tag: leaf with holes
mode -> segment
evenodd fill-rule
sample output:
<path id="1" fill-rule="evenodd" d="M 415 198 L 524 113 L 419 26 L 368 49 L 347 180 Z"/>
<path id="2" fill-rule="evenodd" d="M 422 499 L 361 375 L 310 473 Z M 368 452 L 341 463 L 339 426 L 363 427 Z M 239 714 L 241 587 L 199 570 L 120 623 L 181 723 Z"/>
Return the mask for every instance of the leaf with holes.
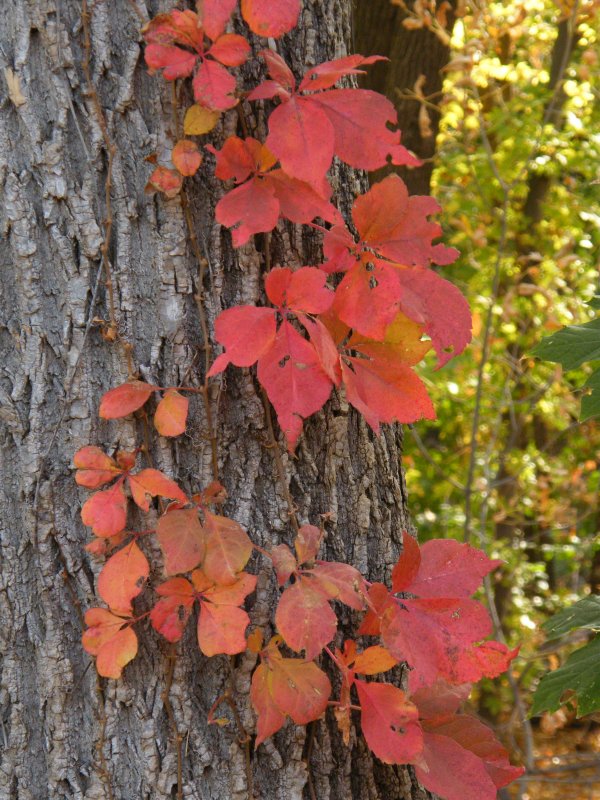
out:
<path id="1" fill-rule="evenodd" d="M 397 114 L 392 103 L 384 97 L 372 91 L 359 89 L 335 89 L 329 88 L 343 76 L 357 73 L 357 67 L 379 60 L 377 56 L 367 58 L 357 55 L 328 62 L 308 71 L 297 89 L 293 77 L 283 59 L 271 51 L 261 51 L 271 77 L 250 93 L 249 100 L 279 97 L 281 104 L 272 113 L 269 119 L 269 133 L 266 144 L 279 159 L 283 169 L 288 175 L 306 181 L 318 189 L 335 155 L 353 167 L 372 171 L 385 165 L 389 159 L 396 164 L 421 164 L 400 143 L 400 132 L 389 127 L 398 125 Z"/>
<path id="2" fill-rule="evenodd" d="M 129 475 L 129 486 L 135 503 L 144 511 L 149 511 L 149 502 L 148 497 L 158 497 L 174 499 L 184 503 L 188 502 L 188 498 L 175 481 L 169 478 L 160 471 L 152 468 L 147 468 L 133 475 Z"/>
<path id="3" fill-rule="evenodd" d="M 173 578 L 160 585 L 156 590 L 160 598 L 150 612 L 150 620 L 153 627 L 165 638 L 172 643 L 180 640 L 191 615 L 195 598 L 195 590 L 191 583 L 185 578 Z"/>

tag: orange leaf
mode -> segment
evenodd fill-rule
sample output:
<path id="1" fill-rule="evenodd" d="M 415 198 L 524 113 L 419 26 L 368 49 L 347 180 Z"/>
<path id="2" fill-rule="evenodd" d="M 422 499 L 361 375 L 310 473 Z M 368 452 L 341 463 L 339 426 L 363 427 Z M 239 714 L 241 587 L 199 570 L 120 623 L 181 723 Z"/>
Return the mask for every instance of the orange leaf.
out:
<path id="1" fill-rule="evenodd" d="M 276 573 L 279 586 L 284 585 L 291 575 L 296 571 L 297 567 L 296 559 L 286 544 L 281 544 L 271 549 L 271 556 L 274 568 Z"/>
<path id="2" fill-rule="evenodd" d="M 178 195 L 181 189 L 183 180 L 181 175 L 174 170 L 169 169 L 163 166 L 158 166 L 151 175 L 145 188 L 145 193 L 152 193 L 158 191 L 162 192 L 168 199 L 172 199 Z"/>
<path id="3" fill-rule="evenodd" d="M 334 638 L 337 628 L 337 618 L 327 601 L 327 596 L 315 586 L 312 580 L 301 577 L 294 585 L 285 590 L 279 601 L 275 616 L 276 627 L 288 646 L 295 651 L 305 650 L 307 659 L 311 660 L 317 656 L 324 646 Z"/>
<path id="4" fill-rule="evenodd" d="M 75 476 L 76 484 L 89 488 L 97 488 L 110 481 L 121 472 L 114 460 L 104 453 L 100 448 L 93 446 L 87 446 L 79 450 L 74 456 L 74 465 L 78 470 Z"/>
<path id="5" fill-rule="evenodd" d="M 152 497 L 159 496 L 165 498 L 178 500 L 185 503 L 188 499 L 176 482 L 166 476 L 159 470 L 149 468 L 140 471 L 139 473 L 129 476 L 129 485 L 134 501 L 143 511 L 149 511 L 149 504 L 148 495 Z"/>
<path id="6" fill-rule="evenodd" d="M 99 416 L 105 419 L 109 419 L 120 418 L 129 415 L 143 406 L 157 387 L 151 385 L 140 381 L 131 381 L 108 391 L 103 396 L 100 403 Z"/>
<path id="7" fill-rule="evenodd" d="M 206 534 L 200 523 L 195 509 L 173 510 L 160 518 L 157 527 L 157 536 L 164 555 L 166 575 L 171 575 L 192 570 L 203 560 L 206 547 Z"/>
<path id="8" fill-rule="evenodd" d="M 196 143 L 189 140 L 181 140 L 176 143 L 173 149 L 171 158 L 174 165 L 181 175 L 186 176 L 191 176 L 195 174 L 202 162 L 202 156 L 198 149 Z"/>
<path id="9" fill-rule="evenodd" d="M 85 650 L 89 653 L 97 657 L 96 666 L 99 676 L 110 678 L 120 678 L 123 667 L 131 661 L 137 654 L 138 644 L 137 636 L 129 625 L 130 620 L 115 615 L 106 609 L 98 608 L 92 608 L 85 613 L 85 622 L 88 627 L 82 637 L 82 643 Z"/>
<path id="10" fill-rule="evenodd" d="M 194 589 L 188 580 L 184 578 L 175 578 L 165 582 L 156 589 L 161 598 L 155 605 L 150 614 L 150 620 L 153 627 L 170 642 L 178 641 L 181 637 L 191 613 L 194 602 Z"/>
<path id="11" fill-rule="evenodd" d="M 212 582 L 224 585 L 234 583 L 238 578 L 238 573 L 243 570 L 252 553 L 253 546 L 244 529 L 236 522 L 225 517 L 214 515 L 209 512 L 205 511 L 206 551 L 203 565 L 203 569 L 206 575 Z"/>
<path id="12" fill-rule="evenodd" d="M 93 532 L 98 536 L 109 537 L 116 535 L 125 528 L 126 523 L 127 501 L 123 489 L 122 481 L 118 481 L 114 486 L 107 490 L 98 492 L 91 496 L 84 504 L 81 510 L 81 517 L 84 524 L 92 527 Z"/>
<path id="13" fill-rule="evenodd" d="M 384 647 L 377 645 L 368 648 L 356 656 L 352 670 L 361 674 L 372 675 L 388 671 L 398 663 Z"/>
<path id="14" fill-rule="evenodd" d="M 219 606 L 202 602 L 197 629 L 198 643 L 201 650 L 207 657 L 219 654 L 226 654 L 233 655 L 244 651 L 246 646 L 245 631 L 250 622 L 248 615 L 244 610 L 236 606 Z"/>
<path id="15" fill-rule="evenodd" d="M 256 747 L 274 733 L 284 724 L 286 716 L 290 716 L 300 726 L 320 717 L 325 711 L 331 692 L 331 685 L 327 676 L 315 663 L 298 659 L 283 658 L 277 647 L 278 637 L 274 637 L 262 654 L 262 662 L 253 675 L 251 689 L 251 701 L 258 715 Z"/>
<path id="16" fill-rule="evenodd" d="M 149 575 L 149 565 L 145 556 L 134 540 L 132 542 L 112 556 L 103 567 L 98 579 L 98 592 L 100 596 L 112 610 L 118 613 L 130 614 L 132 610 L 132 600 L 140 594 L 145 580 Z"/>
<path id="17" fill-rule="evenodd" d="M 348 564 L 337 562 L 318 562 L 315 567 L 307 572 L 316 582 L 320 590 L 326 594 L 328 598 L 338 600 L 356 610 L 363 610 L 365 605 L 364 597 L 367 593 L 366 583 L 358 570 L 354 567 Z"/>
<path id="18" fill-rule="evenodd" d="M 313 525 L 302 525 L 299 530 L 295 542 L 295 547 L 299 563 L 302 564 L 314 560 L 319 550 L 323 535 L 321 530 L 317 527 Z"/>
<path id="19" fill-rule="evenodd" d="M 189 404 L 188 399 L 175 390 L 168 390 L 158 405 L 156 411 L 154 418 L 154 424 L 158 432 L 163 436 L 177 436 L 185 432 Z"/>

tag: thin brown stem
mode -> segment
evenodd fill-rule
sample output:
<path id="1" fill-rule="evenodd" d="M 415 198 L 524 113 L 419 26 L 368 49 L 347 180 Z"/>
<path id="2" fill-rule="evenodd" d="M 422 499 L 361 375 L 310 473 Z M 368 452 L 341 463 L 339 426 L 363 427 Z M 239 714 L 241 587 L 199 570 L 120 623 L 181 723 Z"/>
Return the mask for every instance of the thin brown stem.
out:
<path id="1" fill-rule="evenodd" d="M 175 666 L 177 658 L 176 645 L 174 644 L 170 646 L 167 656 L 167 667 L 165 679 L 165 683 L 161 698 L 175 738 L 177 763 L 177 800 L 183 800 L 183 764 L 182 745 L 184 737 L 180 734 L 172 705 L 170 699 L 170 693 L 173 683 Z"/>
<path id="2" fill-rule="evenodd" d="M 271 405 L 265 390 L 261 387 L 262 398 L 269 437 L 269 447 L 272 449 L 277 468 L 280 485 L 288 507 L 288 516 L 290 521 L 296 532 L 298 532 L 300 526 L 296 514 L 297 508 L 292 498 L 278 441 L 275 436 L 271 412 Z"/>

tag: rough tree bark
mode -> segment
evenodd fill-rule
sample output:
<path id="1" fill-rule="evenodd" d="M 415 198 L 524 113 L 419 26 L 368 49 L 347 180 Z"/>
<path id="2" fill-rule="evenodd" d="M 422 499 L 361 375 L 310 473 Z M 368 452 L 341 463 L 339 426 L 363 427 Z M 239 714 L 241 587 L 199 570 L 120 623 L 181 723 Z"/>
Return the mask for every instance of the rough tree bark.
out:
<path id="1" fill-rule="evenodd" d="M 150 169 L 143 157 L 166 149 L 173 136 L 171 88 L 145 73 L 139 28 L 159 8 L 142 0 L 90 2 L 90 66 L 98 104 L 86 79 L 84 33 L 79 0 L 23 0 L 1 16 L 0 183 L 3 199 L 0 215 L 0 649 L 0 799 L 5 800 L 137 800 L 178 797 L 177 747 L 170 706 L 182 741 L 183 797 L 205 800 L 245 800 L 250 796 L 245 752 L 234 727 L 207 726 L 206 713 L 223 690 L 232 687 L 243 726 L 251 732 L 255 721 L 247 697 L 255 656 L 203 658 L 188 631 L 176 658 L 149 628 L 141 631 L 141 651 L 120 682 L 98 680 L 80 644 L 82 612 L 94 603 L 94 585 L 100 566 L 83 549 L 88 536 L 78 514 L 86 493 L 75 486 L 71 465 L 72 454 L 86 443 L 132 448 L 142 441 L 139 419 L 107 424 L 96 417 L 101 393 L 128 378 L 125 349 L 103 338 L 97 319 L 111 317 L 101 260 L 108 212 L 112 219 L 107 246 L 119 335 L 132 346 L 131 360 L 143 378 L 162 384 L 202 384 L 204 356 L 195 295 L 202 293 L 210 325 L 223 307 L 259 298 L 262 252 L 250 245 L 233 252 L 229 234 L 214 224 L 214 205 L 220 190 L 207 168 L 194 179 L 190 197 L 193 224 L 208 264 L 204 286 L 200 286 L 181 203 L 143 194 Z M 402 430 L 389 427 L 378 440 L 338 396 L 307 425 L 295 460 L 283 457 L 300 520 L 315 522 L 328 513 L 328 555 L 354 563 L 373 579 L 386 577 L 397 555 L 401 530 L 409 524 L 401 462 Z M 374 762 L 356 731 L 345 749 L 329 715 L 308 732 L 290 725 L 250 756 L 255 796 L 267 800 L 349 800 L 416 800 L 425 796 L 408 772 Z M 230 495 L 224 511 L 244 525 L 255 542 L 265 546 L 292 538 L 286 506 L 268 439 L 261 398 L 250 371 L 237 371 L 213 386 L 211 400 L 217 433 L 220 476 Z M 344 54 L 350 35 L 350 0 L 305 0 L 300 27 L 282 43 L 296 69 Z M 200 400 L 192 402 L 192 424 L 183 440 L 152 443 L 153 462 L 192 492 L 213 479 L 207 421 Z M 272 235 L 272 258 L 282 264 L 316 263 L 319 244 L 313 236 L 289 226 Z M 254 623 L 268 625 L 276 590 L 257 559 L 260 588 L 250 607 Z M 337 176 L 338 198 L 346 208 L 361 180 L 347 172 Z M 264 121 L 247 108 L 249 126 L 264 130 Z M 169 704 L 161 693 L 174 664 Z M 238 124 L 234 112 L 223 123 L 229 134 Z M 225 131 L 221 127 L 212 139 L 219 144 Z"/>

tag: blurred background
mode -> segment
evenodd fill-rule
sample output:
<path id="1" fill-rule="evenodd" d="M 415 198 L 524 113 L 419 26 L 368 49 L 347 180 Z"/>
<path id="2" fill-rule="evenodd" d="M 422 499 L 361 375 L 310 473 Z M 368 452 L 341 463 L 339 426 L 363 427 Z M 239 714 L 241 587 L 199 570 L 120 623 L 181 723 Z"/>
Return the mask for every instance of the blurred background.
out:
<path id="1" fill-rule="evenodd" d="M 422 541 L 446 535 L 473 544 L 505 562 L 484 591 L 500 637 L 521 648 L 510 675 L 481 685 L 474 702 L 475 709 L 495 730 L 528 774 L 504 796 L 536 800 L 564 797 L 587 800 L 600 799 L 600 713 L 577 716 L 577 700 L 531 717 L 532 698 L 542 676 L 563 666 L 569 655 L 593 636 L 594 625 L 548 642 L 542 627 L 555 613 L 591 594 L 600 594 L 599 492 L 600 428 L 598 417 L 581 414 L 582 387 L 593 368 L 586 363 L 571 371 L 532 355 L 543 338 L 567 325 L 583 325 L 598 316 L 593 297 L 600 293 L 598 258 L 600 239 L 600 4 L 594 1 L 510 0 L 503 2 L 356 0 L 355 53 L 388 55 L 390 62 L 376 65 L 362 83 L 386 94 L 397 105 L 404 144 L 425 160 L 422 168 L 400 171 L 412 193 L 432 193 L 441 203 L 445 242 L 462 251 L 457 263 L 440 271 L 462 289 L 472 307 L 475 339 L 466 352 L 436 373 L 433 359 L 424 373 L 439 419 L 406 430 L 404 458 L 412 513 Z"/>

